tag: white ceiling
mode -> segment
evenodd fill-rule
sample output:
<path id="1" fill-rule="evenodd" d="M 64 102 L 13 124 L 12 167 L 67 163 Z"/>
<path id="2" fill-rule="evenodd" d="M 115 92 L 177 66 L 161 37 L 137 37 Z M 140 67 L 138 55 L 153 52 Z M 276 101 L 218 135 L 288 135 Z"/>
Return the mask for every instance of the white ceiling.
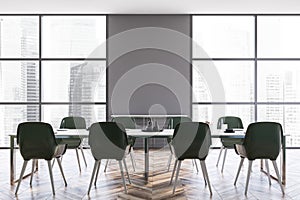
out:
<path id="1" fill-rule="evenodd" d="M 15 13 L 15 14 L 32 13 L 42 14 L 51 13 L 55 14 L 60 13 L 71 13 L 78 14 L 76 13 L 111 14 L 191 14 L 214 13 L 236 13 L 240 14 L 244 13 L 248 14 L 271 13 L 291 13 L 296 14 L 300 13 L 300 0 L 50 0 L 0 0 L 0 14 Z"/>

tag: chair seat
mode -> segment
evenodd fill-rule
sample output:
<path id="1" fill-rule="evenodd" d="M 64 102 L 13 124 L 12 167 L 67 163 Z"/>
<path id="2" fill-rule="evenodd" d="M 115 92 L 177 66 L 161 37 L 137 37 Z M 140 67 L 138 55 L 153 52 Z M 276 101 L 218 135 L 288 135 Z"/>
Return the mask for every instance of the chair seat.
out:
<path id="1" fill-rule="evenodd" d="M 60 138 L 55 140 L 58 142 L 56 143 L 61 144 L 66 144 L 68 149 L 74 149 L 79 147 L 81 143 L 81 139 L 79 138 Z"/>
<path id="2" fill-rule="evenodd" d="M 234 145 L 237 144 L 241 144 L 243 143 L 243 139 L 233 138 L 223 138 L 222 140 L 221 138 L 222 145 L 226 148 L 234 148 Z"/>

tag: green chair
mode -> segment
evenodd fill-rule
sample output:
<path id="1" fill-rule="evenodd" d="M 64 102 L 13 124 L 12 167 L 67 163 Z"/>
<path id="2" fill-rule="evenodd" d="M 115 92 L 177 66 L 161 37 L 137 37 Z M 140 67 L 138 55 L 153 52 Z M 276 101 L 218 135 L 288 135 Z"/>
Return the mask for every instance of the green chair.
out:
<path id="1" fill-rule="evenodd" d="M 278 156 L 282 145 L 281 141 L 283 137 L 283 133 L 282 128 L 280 124 L 275 122 L 257 122 L 249 125 L 246 132 L 245 138 L 243 144 L 237 144 L 235 145 L 237 153 L 240 155 L 241 159 L 240 163 L 234 184 L 235 186 L 242 166 L 245 158 L 249 159 L 248 173 L 246 181 L 245 195 L 247 195 L 248 186 L 251 172 L 252 164 L 255 159 L 264 159 L 267 161 L 268 159 L 272 161 L 278 180 L 282 192 L 284 195 L 284 190 L 281 181 L 281 179 L 276 162 Z M 266 163 L 266 167 L 269 180 L 269 184 L 271 184 L 269 169 L 267 162 Z"/>
<path id="2" fill-rule="evenodd" d="M 222 128 L 222 124 L 227 124 L 227 129 L 230 133 L 234 129 L 243 129 L 243 125 L 242 121 L 239 117 L 231 116 L 226 116 L 218 118 L 217 129 L 221 129 Z M 221 172 L 223 172 L 225 161 L 227 153 L 227 149 L 232 149 L 234 148 L 234 144 L 241 144 L 243 140 L 244 139 L 228 138 L 222 138 L 221 141 L 222 144 L 220 152 L 218 158 L 216 166 L 218 166 L 219 162 L 223 149 L 225 150 L 224 153 L 223 162 Z"/>
<path id="3" fill-rule="evenodd" d="M 169 122 L 168 128 L 169 127 L 171 129 L 175 129 L 175 128 L 179 123 L 186 122 L 192 122 L 191 118 L 187 117 L 169 117 L 171 118 L 167 119 Z M 171 153 L 168 160 L 167 168 L 168 172 L 170 169 L 170 165 L 172 160 L 173 154 L 172 149 L 170 143 L 172 140 L 172 138 L 168 138 L 167 141 L 168 142 Z M 198 166 L 196 162 L 196 161 L 192 160 L 193 166 L 194 164 L 198 173 Z"/>
<path id="4" fill-rule="evenodd" d="M 136 124 L 133 118 L 131 117 L 116 117 L 112 118 L 112 121 L 117 123 L 122 124 L 125 129 L 136 129 Z M 136 163 L 134 157 L 133 151 L 133 147 L 135 143 L 136 139 L 135 137 L 128 136 L 128 143 L 130 146 L 130 156 L 134 172 L 136 168 Z M 108 164 L 108 159 L 105 166 L 104 172 L 106 172 L 106 171 Z"/>
<path id="5" fill-rule="evenodd" d="M 102 159 L 113 159 L 118 160 L 124 187 L 125 193 L 127 193 L 127 189 L 124 176 L 122 162 L 122 160 L 127 174 L 128 179 L 131 184 L 129 176 L 125 159 L 126 154 L 128 154 L 130 149 L 130 145 L 128 143 L 127 135 L 124 127 L 120 124 L 113 122 L 98 122 L 91 125 L 89 132 L 89 143 L 91 150 L 93 156 L 95 160 L 95 162 L 88 190 L 88 195 L 89 195 L 93 180 L 96 173 L 95 185 L 96 187 L 96 182 L 99 170 L 99 168 Z"/>
<path id="6" fill-rule="evenodd" d="M 62 119 L 60 126 L 61 129 L 86 129 L 86 123 L 84 118 L 82 117 L 70 116 Z M 78 148 L 81 150 L 82 156 L 85 163 L 86 168 L 87 166 L 87 164 L 83 150 L 82 143 L 82 139 L 80 138 L 66 138 L 59 141 L 62 143 L 67 144 L 67 149 L 75 149 L 78 163 L 79 169 L 80 173 L 81 172 L 81 168 L 79 156 L 78 152 Z"/>
<path id="7" fill-rule="evenodd" d="M 20 152 L 24 160 L 20 176 L 16 190 L 14 195 L 17 195 L 24 174 L 28 161 L 32 159 L 32 170 L 31 174 L 33 175 L 34 166 L 37 159 L 43 159 L 47 160 L 50 177 L 53 195 L 55 195 L 55 190 L 53 181 L 53 177 L 51 163 L 51 159 L 56 158 L 66 187 L 67 185 L 61 164 L 60 159 L 59 159 L 65 149 L 65 145 L 58 145 L 55 138 L 53 130 L 50 124 L 45 123 L 41 122 L 26 122 L 18 125 L 17 132 L 17 142 L 20 148 Z M 32 184 L 32 175 L 30 181 L 30 187 Z"/>
<path id="8" fill-rule="evenodd" d="M 210 193 L 212 196 L 212 192 L 208 175 L 206 167 L 205 160 L 208 154 L 211 143 L 211 133 L 208 124 L 200 122 L 182 122 L 184 123 L 179 123 L 176 127 L 174 131 L 173 138 L 171 143 L 176 159 L 174 166 L 173 172 L 171 178 L 170 184 L 172 183 L 173 177 L 177 166 L 177 170 L 173 190 L 173 195 L 175 192 L 177 182 L 182 161 L 186 159 L 199 159 L 201 166 L 205 182 L 209 187 Z"/>

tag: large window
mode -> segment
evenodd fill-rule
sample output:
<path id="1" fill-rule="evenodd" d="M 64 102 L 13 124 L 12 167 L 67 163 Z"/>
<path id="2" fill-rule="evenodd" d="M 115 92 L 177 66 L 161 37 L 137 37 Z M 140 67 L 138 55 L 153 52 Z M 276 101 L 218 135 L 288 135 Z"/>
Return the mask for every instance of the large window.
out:
<path id="1" fill-rule="evenodd" d="M 225 115 L 232 115 L 241 117 L 246 128 L 249 123 L 257 121 L 276 121 L 281 123 L 285 132 L 291 136 L 287 138 L 287 145 L 299 147 L 300 143 L 300 44 L 299 33 L 300 35 L 300 16 L 270 15 L 195 15 L 193 18 L 193 38 L 194 42 L 193 49 L 193 119 L 203 121 L 211 121 L 215 126 L 217 121 L 213 121 L 213 116 L 219 114 L 214 111 L 223 110 Z M 206 80 L 212 77 L 206 77 L 204 72 L 213 68 L 216 73 L 215 81 Z M 223 98 L 214 98 L 214 93 L 223 92 Z M 221 116 L 215 116 L 216 119 Z"/>
<path id="2" fill-rule="evenodd" d="M 52 124 L 54 128 L 58 128 L 61 120 L 64 116 L 75 115 L 83 116 L 86 120 L 88 125 L 95 121 L 102 121 L 106 119 L 106 48 L 105 44 L 106 38 L 106 15 L 38 15 L 27 16 L 16 15 L 0 15 L 0 131 L 0 146 L 8 146 L 8 134 L 16 132 L 17 125 L 21 122 L 28 121 L 44 121 Z"/>

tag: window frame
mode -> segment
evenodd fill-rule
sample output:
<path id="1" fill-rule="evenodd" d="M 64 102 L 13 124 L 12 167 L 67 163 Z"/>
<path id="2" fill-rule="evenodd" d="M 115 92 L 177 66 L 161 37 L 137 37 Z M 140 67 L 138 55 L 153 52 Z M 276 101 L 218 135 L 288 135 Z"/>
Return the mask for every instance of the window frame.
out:
<path id="1" fill-rule="evenodd" d="M 0 106 L 4 106 L 13 105 L 18 106 L 22 105 L 25 106 L 30 105 L 34 105 L 38 106 L 38 117 L 39 121 L 42 121 L 42 107 L 49 105 L 105 105 L 105 109 L 106 111 L 105 116 L 106 120 L 108 118 L 107 113 L 107 85 L 106 89 L 105 101 L 78 102 L 48 102 L 42 100 L 42 94 L 43 90 L 42 85 L 42 69 L 43 71 L 42 62 L 45 61 L 83 61 L 81 62 L 88 61 L 104 61 L 107 68 L 107 46 L 106 49 L 105 57 L 98 58 L 70 57 L 61 57 L 55 58 L 57 57 L 50 58 L 42 57 L 42 27 L 43 29 L 42 18 L 45 16 L 65 17 L 70 16 L 83 17 L 87 16 L 94 17 L 105 17 L 106 24 L 105 27 L 105 34 L 107 40 L 107 27 L 108 25 L 107 14 L 0 14 L 0 18 L 5 16 L 30 17 L 38 17 L 38 42 L 37 40 L 38 46 L 38 57 L 30 58 L 32 57 L 21 58 L 23 57 L 15 57 L 11 58 L 7 57 L 3 58 L 0 57 L 0 62 L 5 61 L 17 61 L 21 62 L 28 61 L 33 61 L 38 63 L 39 67 L 39 73 L 38 71 L 39 80 L 38 84 L 39 88 L 38 93 L 39 97 L 37 102 L 19 101 L 12 102 L 6 101 L 0 101 Z M 0 147 L 1 148 L 8 148 L 6 147 Z M 107 79 L 106 80 L 106 86 L 107 84 Z M 105 76 L 107 77 L 107 72 Z"/>
<path id="2" fill-rule="evenodd" d="M 261 16 L 272 16 L 276 17 L 281 16 L 295 16 L 300 17 L 300 14 L 193 14 L 191 20 L 191 24 L 193 24 L 193 17 L 196 16 L 237 16 L 235 17 L 244 16 L 249 16 L 254 18 L 254 25 L 253 29 L 254 33 L 254 58 L 238 58 L 240 57 L 232 58 L 204 58 L 194 57 L 193 52 L 193 47 L 191 47 L 192 56 L 191 62 L 198 61 L 253 61 L 254 63 L 254 100 L 250 102 L 229 101 L 221 102 L 199 102 L 201 101 L 196 102 L 192 100 L 192 106 L 197 105 L 245 105 L 254 106 L 254 122 L 258 122 L 258 107 L 262 105 L 275 105 L 279 106 L 292 105 L 300 106 L 300 101 L 292 102 L 274 102 L 258 101 L 258 91 L 259 87 L 258 82 L 258 65 L 259 61 L 275 61 L 273 62 L 280 61 L 300 61 L 300 57 L 298 58 L 274 58 L 258 57 L 258 18 Z M 287 148 L 293 148 L 300 149 L 300 146 L 292 146 Z M 193 40 L 193 34 L 192 37 Z"/>

